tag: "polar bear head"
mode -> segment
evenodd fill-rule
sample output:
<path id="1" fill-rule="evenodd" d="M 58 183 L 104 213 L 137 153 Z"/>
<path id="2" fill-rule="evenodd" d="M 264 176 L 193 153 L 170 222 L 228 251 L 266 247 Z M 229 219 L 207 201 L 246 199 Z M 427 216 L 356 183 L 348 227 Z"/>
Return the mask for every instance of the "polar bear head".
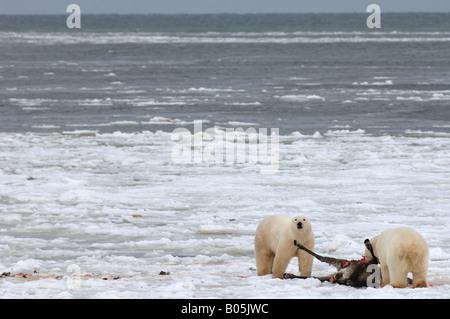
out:
<path id="1" fill-rule="evenodd" d="M 312 231 L 312 229 L 310 221 L 306 216 L 297 216 L 292 219 L 291 224 L 291 233 L 296 234 L 295 238 L 299 235 L 301 236 L 310 234 Z"/>

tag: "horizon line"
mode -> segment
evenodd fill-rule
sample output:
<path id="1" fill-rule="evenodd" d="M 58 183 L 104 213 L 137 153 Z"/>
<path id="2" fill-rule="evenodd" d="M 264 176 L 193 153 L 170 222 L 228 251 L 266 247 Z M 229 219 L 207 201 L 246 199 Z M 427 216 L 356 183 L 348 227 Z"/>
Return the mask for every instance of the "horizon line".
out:
<path id="1" fill-rule="evenodd" d="M 368 12 L 358 12 L 354 11 L 342 12 L 207 12 L 187 13 L 189 12 L 171 13 L 158 12 L 152 13 L 138 13 L 132 12 L 128 13 L 120 12 L 122 13 L 106 12 L 101 13 L 89 12 L 83 12 L 82 10 L 82 14 L 87 15 L 272 15 L 288 15 L 311 14 L 356 14 L 367 15 Z M 449 14 L 450 10 L 445 12 L 439 11 L 382 11 L 383 14 Z M 63 12 L 59 13 L 0 13 L 0 16 L 9 15 L 32 16 L 37 15 L 41 16 L 46 15 L 50 16 L 53 15 L 66 15 L 70 12 Z"/>

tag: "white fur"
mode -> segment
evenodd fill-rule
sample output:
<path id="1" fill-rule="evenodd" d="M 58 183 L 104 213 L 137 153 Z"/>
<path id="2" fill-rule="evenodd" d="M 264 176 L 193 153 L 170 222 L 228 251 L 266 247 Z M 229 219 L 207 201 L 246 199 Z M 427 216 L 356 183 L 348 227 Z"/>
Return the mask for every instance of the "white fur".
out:
<path id="1" fill-rule="evenodd" d="M 378 257 L 381 266 L 382 280 L 382 286 L 389 285 L 400 288 L 406 287 L 407 281 L 407 275 L 410 271 L 413 276 L 413 287 L 426 287 L 426 277 L 428 266 L 428 247 L 426 241 L 419 233 L 412 229 L 406 227 L 402 227 L 391 230 L 387 230 L 371 239 L 371 243 L 376 257 Z M 365 256 L 368 262 L 373 258 L 366 248 Z"/>
<path id="2" fill-rule="evenodd" d="M 284 216 L 270 216 L 263 220 L 257 227 L 255 238 L 255 253 L 258 275 L 262 276 L 272 273 L 273 278 L 282 278 L 288 264 L 292 257 L 297 256 L 299 269 L 302 276 L 311 276 L 313 257 L 302 250 L 298 250 L 293 241 L 296 240 L 309 249 L 314 251 L 314 237 L 310 221 L 306 216 L 300 216 L 292 218 Z M 303 228 L 298 230 L 297 226 L 298 222 L 302 222 Z"/>

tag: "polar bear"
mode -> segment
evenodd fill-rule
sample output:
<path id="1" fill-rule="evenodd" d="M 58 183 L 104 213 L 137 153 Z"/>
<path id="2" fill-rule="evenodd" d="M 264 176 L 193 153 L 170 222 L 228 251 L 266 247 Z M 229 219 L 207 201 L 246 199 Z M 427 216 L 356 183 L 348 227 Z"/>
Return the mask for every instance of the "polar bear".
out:
<path id="1" fill-rule="evenodd" d="M 302 250 L 298 250 L 293 241 L 296 240 L 309 249 L 314 251 L 314 237 L 310 221 L 306 216 L 299 216 L 292 218 L 278 215 L 268 217 L 258 224 L 255 236 L 255 255 L 258 275 L 261 276 L 271 274 L 273 278 L 283 278 L 283 275 L 292 257 L 297 256 L 299 269 L 302 276 L 311 276 L 313 257 Z"/>
<path id="2" fill-rule="evenodd" d="M 373 247 L 374 254 L 379 260 L 381 266 L 382 286 L 389 285 L 399 288 L 404 288 L 407 284 L 407 274 L 411 272 L 413 276 L 413 287 L 427 287 L 426 279 L 428 264 L 428 247 L 424 238 L 417 232 L 411 228 L 403 227 L 391 230 L 387 230 L 376 236 L 370 240 Z M 370 262 L 372 258 L 372 254 L 366 249 L 365 253 L 366 261 Z"/>

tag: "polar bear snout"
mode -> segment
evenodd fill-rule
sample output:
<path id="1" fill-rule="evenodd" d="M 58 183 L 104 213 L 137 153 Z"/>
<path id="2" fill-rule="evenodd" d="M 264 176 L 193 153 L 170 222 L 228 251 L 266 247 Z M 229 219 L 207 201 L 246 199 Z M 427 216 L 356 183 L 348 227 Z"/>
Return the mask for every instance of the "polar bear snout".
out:
<path id="1" fill-rule="evenodd" d="M 302 222 L 298 222 L 297 225 L 297 229 L 302 229 L 303 227 L 303 223 Z"/>

